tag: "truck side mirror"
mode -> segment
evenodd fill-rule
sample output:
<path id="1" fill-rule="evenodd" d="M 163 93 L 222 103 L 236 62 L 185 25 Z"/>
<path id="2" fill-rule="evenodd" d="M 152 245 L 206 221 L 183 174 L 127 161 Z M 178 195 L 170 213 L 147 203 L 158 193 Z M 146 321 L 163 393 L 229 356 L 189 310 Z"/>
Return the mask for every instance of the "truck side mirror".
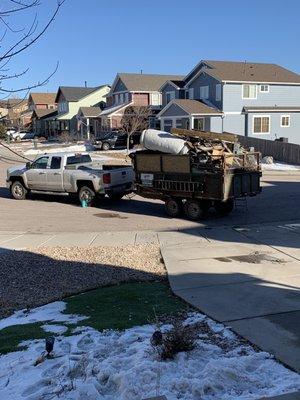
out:
<path id="1" fill-rule="evenodd" d="M 30 169 L 31 167 L 31 162 L 27 162 L 26 165 L 26 169 Z"/>

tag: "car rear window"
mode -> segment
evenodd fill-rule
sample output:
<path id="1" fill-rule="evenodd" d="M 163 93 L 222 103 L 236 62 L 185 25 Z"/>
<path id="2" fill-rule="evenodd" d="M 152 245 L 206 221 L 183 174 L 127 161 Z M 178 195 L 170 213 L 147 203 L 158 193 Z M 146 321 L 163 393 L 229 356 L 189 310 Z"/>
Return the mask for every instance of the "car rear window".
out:
<path id="1" fill-rule="evenodd" d="M 87 155 L 82 155 L 78 154 L 80 155 L 71 156 L 67 157 L 67 165 L 71 165 L 85 163 L 90 163 L 92 161 L 90 155 L 86 154 Z"/>

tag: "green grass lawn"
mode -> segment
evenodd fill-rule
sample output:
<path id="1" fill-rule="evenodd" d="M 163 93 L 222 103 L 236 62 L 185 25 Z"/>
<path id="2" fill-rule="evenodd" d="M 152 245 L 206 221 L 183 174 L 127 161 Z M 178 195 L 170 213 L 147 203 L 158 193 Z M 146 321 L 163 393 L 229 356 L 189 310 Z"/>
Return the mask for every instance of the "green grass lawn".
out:
<path id="1" fill-rule="evenodd" d="M 153 322 L 155 319 L 180 313 L 188 310 L 188 305 L 178 298 L 173 295 L 170 289 L 166 284 L 153 282 L 145 282 L 141 283 L 127 283 L 114 286 L 101 288 L 68 298 L 64 300 L 67 303 L 66 314 L 82 314 L 90 318 L 79 322 L 77 326 L 90 326 L 98 330 L 110 329 L 121 330 L 135 326 Z M 0 353 L 4 354 L 8 352 L 18 350 L 18 344 L 22 341 L 32 339 L 40 339 L 54 335 L 45 331 L 40 327 L 48 322 L 43 322 L 34 324 L 11 326 L 0 331 Z M 65 335 L 69 335 L 77 325 L 72 324 Z M 64 325 L 62 322 L 57 325 Z"/>

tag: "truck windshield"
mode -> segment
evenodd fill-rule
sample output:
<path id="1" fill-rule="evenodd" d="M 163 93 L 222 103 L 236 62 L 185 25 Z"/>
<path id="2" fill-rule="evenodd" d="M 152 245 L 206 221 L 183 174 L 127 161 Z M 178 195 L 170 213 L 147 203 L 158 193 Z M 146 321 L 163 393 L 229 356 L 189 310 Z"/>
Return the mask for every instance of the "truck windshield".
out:
<path id="1" fill-rule="evenodd" d="M 90 155 L 86 154 L 83 155 L 79 154 L 80 155 L 71 156 L 67 157 L 67 163 L 65 164 L 70 165 L 86 163 L 91 163 L 92 161 Z"/>

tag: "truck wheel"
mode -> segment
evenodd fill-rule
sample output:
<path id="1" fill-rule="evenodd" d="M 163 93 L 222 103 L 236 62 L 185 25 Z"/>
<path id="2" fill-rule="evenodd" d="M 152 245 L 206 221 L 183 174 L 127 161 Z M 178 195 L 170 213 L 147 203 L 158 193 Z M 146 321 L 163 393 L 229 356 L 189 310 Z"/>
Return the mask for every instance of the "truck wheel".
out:
<path id="1" fill-rule="evenodd" d="M 124 192 L 118 192 L 120 193 L 116 192 L 118 193 L 110 193 L 108 196 L 110 200 L 114 201 L 118 201 L 122 199 L 125 194 Z"/>
<path id="2" fill-rule="evenodd" d="M 232 199 L 230 199 L 226 201 L 220 201 L 216 202 L 214 206 L 216 211 L 219 215 L 223 215 L 223 216 L 227 215 L 233 211 L 234 207 L 234 200 Z"/>
<path id="3" fill-rule="evenodd" d="M 96 194 L 95 194 L 94 190 L 87 186 L 82 186 L 79 190 L 78 195 L 80 203 L 84 202 L 85 201 L 87 206 L 92 206 L 94 202 Z"/>
<path id="4" fill-rule="evenodd" d="M 107 151 L 110 149 L 110 144 L 108 142 L 104 142 L 102 145 L 102 150 Z"/>
<path id="5" fill-rule="evenodd" d="M 174 198 L 168 198 L 165 202 L 165 208 L 166 212 L 170 217 L 175 218 L 181 215 L 182 211 L 182 201 Z"/>
<path id="6" fill-rule="evenodd" d="M 184 205 L 184 212 L 188 219 L 195 221 L 197 221 L 203 217 L 204 213 L 203 208 L 202 210 L 201 204 L 200 202 L 194 199 L 189 199 L 191 200 L 187 200 Z"/>
<path id="7" fill-rule="evenodd" d="M 14 181 L 11 187 L 11 193 L 14 199 L 19 200 L 23 200 L 26 198 L 27 192 L 27 191 L 23 184 L 19 181 Z"/>

